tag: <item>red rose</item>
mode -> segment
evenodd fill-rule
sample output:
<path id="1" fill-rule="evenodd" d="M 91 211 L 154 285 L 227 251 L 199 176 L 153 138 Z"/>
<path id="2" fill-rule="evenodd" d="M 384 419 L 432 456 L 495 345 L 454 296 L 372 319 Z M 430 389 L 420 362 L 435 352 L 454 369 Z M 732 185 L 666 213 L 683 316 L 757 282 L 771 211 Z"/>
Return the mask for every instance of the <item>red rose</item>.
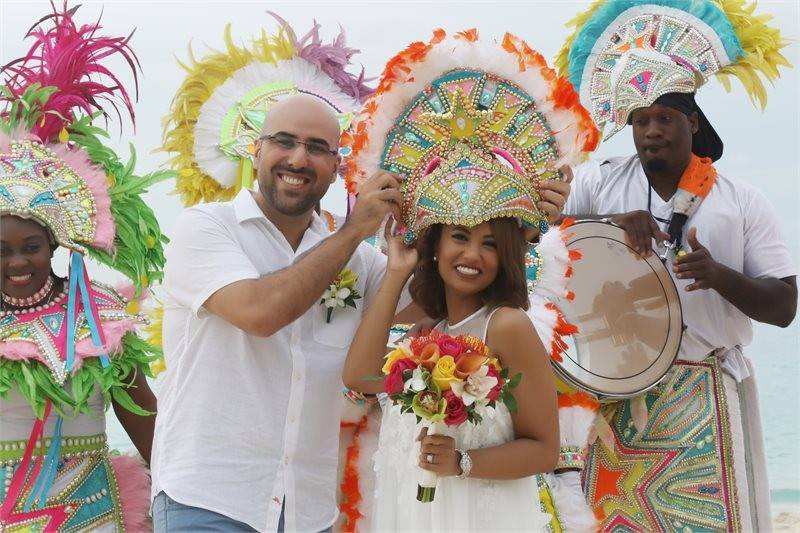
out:
<path id="1" fill-rule="evenodd" d="M 394 363 L 389 374 L 384 377 L 384 390 L 389 396 L 399 393 L 403 391 L 405 381 L 403 376 L 404 370 L 412 370 L 416 368 L 417 364 L 409 358 L 405 358 L 399 360 Z"/>
<path id="2" fill-rule="evenodd" d="M 462 348 L 461 344 L 451 337 L 447 336 L 441 336 L 437 341 L 441 355 L 449 355 L 457 359 L 462 352 Z"/>
<path id="3" fill-rule="evenodd" d="M 499 398 L 501 391 L 503 385 L 502 380 L 497 370 L 494 365 L 490 364 L 489 363 L 488 368 L 487 376 L 495 377 L 497 380 L 497 384 L 491 389 L 487 395 L 487 399 L 490 401 L 495 401 Z"/>
<path id="4" fill-rule="evenodd" d="M 449 426 L 456 426 L 461 424 L 467 420 L 467 409 L 461 398 L 455 395 L 451 389 L 442 394 L 447 403 L 444 422 Z"/>

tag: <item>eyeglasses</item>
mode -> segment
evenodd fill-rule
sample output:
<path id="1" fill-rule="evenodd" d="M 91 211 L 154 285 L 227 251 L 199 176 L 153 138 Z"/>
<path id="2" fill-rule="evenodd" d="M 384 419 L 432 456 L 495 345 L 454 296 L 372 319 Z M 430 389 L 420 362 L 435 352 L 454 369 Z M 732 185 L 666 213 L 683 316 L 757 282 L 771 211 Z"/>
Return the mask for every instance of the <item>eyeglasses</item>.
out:
<path id="1" fill-rule="evenodd" d="M 299 140 L 293 137 L 282 135 L 263 135 L 260 139 L 268 142 L 272 145 L 282 150 L 289 151 L 296 149 L 298 145 L 303 145 L 310 156 L 315 157 L 319 157 L 331 155 L 337 155 L 338 151 L 330 149 L 329 145 L 319 142 L 314 141 L 308 142 Z"/>

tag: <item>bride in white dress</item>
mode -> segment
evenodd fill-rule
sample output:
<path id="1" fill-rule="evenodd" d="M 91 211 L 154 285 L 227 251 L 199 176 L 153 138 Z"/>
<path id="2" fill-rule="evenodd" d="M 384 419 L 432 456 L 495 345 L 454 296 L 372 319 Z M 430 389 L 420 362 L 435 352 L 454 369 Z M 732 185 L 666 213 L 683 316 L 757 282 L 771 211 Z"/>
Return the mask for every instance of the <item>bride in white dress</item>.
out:
<path id="1" fill-rule="evenodd" d="M 471 335 L 483 340 L 511 375 L 522 373 L 520 385 L 513 390 L 519 409 L 513 416 L 503 404 L 485 409 L 482 423 L 475 425 L 467 422 L 428 437 L 413 413 L 400 414 L 400 408 L 385 400 L 377 453 L 375 457 L 376 489 L 372 521 L 375 531 L 545 531 L 549 518 L 540 508 L 535 474 L 554 470 L 559 450 L 558 422 L 555 387 L 547 353 L 525 311 L 528 303 L 524 265 L 526 238 L 514 219 L 502 218 L 471 227 L 434 225 L 422 239 L 420 261 L 416 249 L 406 247 L 398 236 L 390 240 L 388 269 L 377 297 L 372 302 L 351 345 L 344 371 L 345 385 L 362 393 L 381 393 L 381 383 L 367 377 L 380 374 L 389 329 L 400 294 L 411 272 L 417 270 L 410 287 L 413 299 L 430 316 L 439 317 L 434 328 L 452 336 Z M 416 500 L 420 466 L 439 475 L 434 502 L 422 504 Z M 465 478 L 461 453 L 467 454 L 472 467 Z"/>
<path id="2" fill-rule="evenodd" d="M 375 531 L 544 531 L 550 518 L 542 509 L 535 475 L 555 469 L 560 445 L 555 381 L 549 362 L 550 350 L 545 348 L 528 314 L 529 301 L 525 256 L 530 238 L 547 226 L 540 201 L 548 197 L 541 183 L 562 179 L 561 166 L 574 164 L 596 143 L 597 132 L 568 82 L 549 69 L 540 55 L 509 33 L 500 41 L 481 40 L 473 29 L 449 37 L 438 29 L 429 43 L 414 43 L 390 60 L 375 95 L 352 128 L 354 132 L 347 187 L 356 192 L 363 177 L 382 169 L 396 174 L 402 197 L 390 188 L 384 191 L 386 201 L 397 203 L 397 236 L 387 223 L 388 265 L 380 289 L 367 310 L 352 343 L 344 367 L 344 385 L 363 394 L 380 394 L 384 386 L 374 377 L 381 374 L 390 326 L 401 294 L 413 272 L 409 288 L 413 300 L 431 319 L 424 326 L 455 336 L 472 335 L 482 340 L 510 375 L 523 375 L 513 392 L 518 408 L 513 414 L 501 403 L 483 408 L 481 424 L 437 425 L 437 435 L 428 435 L 413 413 L 403 413 L 385 397 L 378 448 L 374 461 L 376 490 L 369 519 Z M 437 474 L 438 483 L 432 503 L 416 501 L 421 469 Z M 544 259 L 544 278 L 568 276 Z M 540 301 L 532 314 L 537 321 L 551 311 Z"/>

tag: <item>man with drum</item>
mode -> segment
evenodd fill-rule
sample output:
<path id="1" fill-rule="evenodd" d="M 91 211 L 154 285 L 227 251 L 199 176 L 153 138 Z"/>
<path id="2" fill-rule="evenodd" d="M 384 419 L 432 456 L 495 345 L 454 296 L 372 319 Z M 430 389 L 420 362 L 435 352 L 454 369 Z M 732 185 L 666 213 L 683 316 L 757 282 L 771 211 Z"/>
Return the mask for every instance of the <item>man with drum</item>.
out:
<path id="1" fill-rule="evenodd" d="M 753 367 L 741 349 L 752 340 L 751 320 L 786 327 L 794 320 L 797 300 L 796 271 L 772 207 L 755 188 L 717 173 L 713 165 L 723 154 L 723 143 L 695 101 L 695 92 L 709 77 L 729 65 L 735 65 L 760 87 L 756 69 L 768 77 L 777 70 L 782 44 L 779 33 L 748 14 L 727 12 L 738 8 L 709 6 L 706 14 L 643 2 L 634 9 L 602 14 L 609 23 L 587 44 L 601 11 L 615 8 L 608 3 L 589 16 L 562 50 L 561 63 L 580 90 L 581 98 L 601 128 L 610 122 L 613 134 L 631 124 L 636 155 L 590 162 L 577 168 L 565 212 L 577 219 L 603 219 L 624 228 L 631 247 L 643 257 L 652 255 L 654 242 L 679 291 L 685 329 L 676 362 L 658 386 L 636 399 L 617 403 L 609 420 L 614 450 L 598 441 L 589 450 L 585 490 L 604 530 L 622 526 L 636 530 L 692 530 L 696 529 L 761 531 L 770 529 L 769 494 Z M 731 21 L 744 16 L 766 40 L 757 61 Z M 698 40 L 697 53 L 677 54 L 668 39 L 685 31 Z"/>

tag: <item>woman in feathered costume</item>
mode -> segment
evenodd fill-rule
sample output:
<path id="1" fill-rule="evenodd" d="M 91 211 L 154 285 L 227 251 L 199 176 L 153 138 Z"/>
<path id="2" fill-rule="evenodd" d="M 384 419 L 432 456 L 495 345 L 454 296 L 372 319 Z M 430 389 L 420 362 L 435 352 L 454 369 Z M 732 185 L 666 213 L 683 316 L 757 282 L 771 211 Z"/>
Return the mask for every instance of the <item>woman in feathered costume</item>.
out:
<path id="1" fill-rule="evenodd" d="M 102 37 L 99 22 L 79 26 L 73 17 L 76 10 L 63 7 L 38 22 L 27 36 L 34 41 L 26 56 L 5 66 L 4 109 L 0 121 L 0 194 L 2 285 L 0 332 L 0 471 L 3 480 L 0 528 L 6 530 L 141 530 L 147 522 L 149 483 L 143 463 L 135 457 L 109 455 L 105 429 L 105 409 L 109 403 L 145 461 L 149 460 L 156 402 L 145 378 L 159 350 L 137 336 L 136 327 L 145 321 L 137 311 L 149 283 L 160 279 L 163 263 L 162 236 L 152 210 L 139 198 L 148 185 L 171 174 L 133 175 L 134 156 L 125 164 L 101 141 L 107 134 L 92 121 L 104 113 L 101 101 L 120 106 L 133 117 L 132 101 L 118 78 L 101 62 L 108 57 L 120 57 L 128 63 L 136 79 L 137 60 L 129 45 L 129 37 Z M 83 261 L 86 254 L 131 279 L 133 286 L 117 289 L 90 280 Z M 59 246 L 70 251 L 69 276 L 60 278 L 52 269 L 52 255 Z"/>
<path id="2" fill-rule="evenodd" d="M 542 274 L 532 299 L 527 292 L 525 256 L 528 239 L 546 228 L 545 215 L 537 208 L 542 182 L 561 179 L 560 167 L 578 162 L 597 142 L 598 132 L 568 81 L 557 76 L 528 44 L 507 33 L 501 43 L 481 40 L 473 29 L 450 36 L 438 29 L 429 43 L 415 42 L 388 61 L 378 88 L 355 127 L 354 154 L 347 178 L 352 189 L 378 167 L 402 176 L 402 233 L 389 238 L 389 264 L 378 296 L 370 306 L 352 344 L 344 369 L 344 383 L 364 393 L 386 392 L 383 385 L 370 377 L 384 371 L 400 390 L 421 390 L 420 380 L 440 391 L 445 427 L 440 435 L 425 434 L 415 414 L 387 401 L 383 408 L 379 449 L 375 457 L 376 493 L 371 517 L 377 530 L 426 531 L 544 530 L 550 525 L 549 511 L 539 499 L 540 483 L 536 476 L 556 467 L 559 444 L 556 392 L 548 359 L 559 356 L 558 310 L 543 297 L 565 297 L 570 258 L 557 227 L 542 236 Z M 486 353 L 450 352 L 451 348 L 426 346 L 430 373 L 411 371 L 404 347 L 384 361 L 388 327 L 404 285 L 413 272 L 411 296 L 433 320 L 417 326 L 414 334 L 432 327 L 431 340 L 441 335 L 476 337 L 510 374 L 523 374 L 515 393 L 520 411 L 490 398 L 500 379 L 488 374 L 474 382 L 457 384 L 460 365 L 486 357 Z M 418 490 L 417 465 L 440 476 L 433 502 L 429 490 Z M 458 410 L 474 403 L 480 415 L 474 422 L 464 421 Z"/>

